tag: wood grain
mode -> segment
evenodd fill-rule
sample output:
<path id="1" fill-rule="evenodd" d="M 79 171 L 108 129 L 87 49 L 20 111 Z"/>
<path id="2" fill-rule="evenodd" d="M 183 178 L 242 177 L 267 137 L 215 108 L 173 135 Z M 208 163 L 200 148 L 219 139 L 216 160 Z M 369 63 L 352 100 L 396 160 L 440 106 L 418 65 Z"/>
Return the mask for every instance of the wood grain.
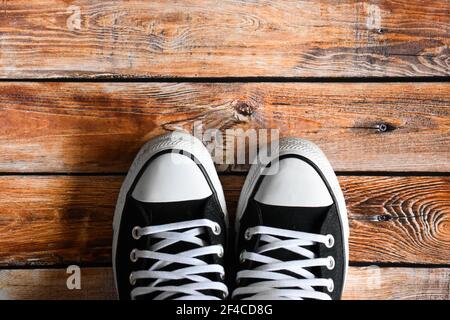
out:
<path id="1" fill-rule="evenodd" d="M 101 176 L 1 176 L 0 181 L 0 252 L 0 266 L 31 266 L 75 264 L 109 263 L 112 234 L 112 218 L 116 197 L 123 177 L 117 176 L 113 177 Z M 401 263 L 450 265 L 450 177 L 389 177 L 367 176 L 341 176 L 340 180 L 347 201 L 350 223 L 350 260 L 354 262 L 375 263 Z M 245 177 L 227 175 L 221 177 L 225 192 L 230 214 L 234 215 L 237 200 Z"/>
<path id="2" fill-rule="evenodd" d="M 450 171 L 450 83 L 444 83 L 201 83 L 32 83 L 2 82 L 0 86 L 0 172 L 125 172 L 142 144 L 156 135 L 179 129 L 193 133 L 194 126 L 202 125 L 204 129 L 219 129 L 224 134 L 228 130 L 249 129 L 278 129 L 281 136 L 297 136 L 312 140 L 324 150 L 336 171 Z M 243 170 L 233 167 L 228 169 Z"/>
<path id="3" fill-rule="evenodd" d="M 446 268 L 380 268 L 372 265 L 371 267 L 350 267 L 346 285 L 343 295 L 343 299 L 350 300 L 386 300 L 391 299 L 412 300 L 417 299 L 440 300 L 450 300 L 450 269 Z M 37 299 L 57 300 L 64 299 L 116 299 L 114 288 L 114 282 L 111 268 L 104 267 L 100 268 L 81 268 L 81 290 L 68 290 L 66 286 L 67 274 L 65 269 L 32 269 L 0 270 L 0 299 L 18 299 L 22 300 Z"/>
<path id="4" fill-rule="evenodd" d="M 447 1 L 431 0 L 424 2 L 420 0 L 340 1 L 323 0 L 317 1 L 288 0 L 284 1 L 190 0 L 172 2 L 163 0 L 147 1 L 108 1 L 94 2 L 87 0 L 66 1 L 62 0 L 17 0 L 0 2 L 0 78 L 54 78 L 135 77 L 240 77 L 266 76 L 291 77 L 445 76 L 450 74 L 448 32 L 450 25 L 449 5 Z"/>
<path id="5" fill-rule="evenodd" d="M 418 299 L 435 300 L 450 300 L 450 269 L 446 268 L 380 268 L 376 266 L 369 267 L 350 267 L 345 289 L 343 295 L 343 299 L 350 300 L 414 300 Z"/>
<path id="6" fill-rule="evenodd" d="M 68 290 L 66 284 L 69 274 L 66 273 L 66 269 L 32 269 L 0 270 L 0 300 L 79 300 L 98 300 L 102 299 L 109 300 L 116 299 L 112 268 L 81 268 L 81 290 Z"/>
<path id="7" fill-rule="evenodd" d="M 450 264 L 450 177 L 440 177 L 434 178 L 409 176 L 411 177 L 341 177 L 341 181 L 350 214 L 350 226 L 351 230 L 350 243 L 350 252 L 352 259 L 363 262 L 371 263 L 375 261 L 388 263 L 392 262 L 433 263 Z"/>

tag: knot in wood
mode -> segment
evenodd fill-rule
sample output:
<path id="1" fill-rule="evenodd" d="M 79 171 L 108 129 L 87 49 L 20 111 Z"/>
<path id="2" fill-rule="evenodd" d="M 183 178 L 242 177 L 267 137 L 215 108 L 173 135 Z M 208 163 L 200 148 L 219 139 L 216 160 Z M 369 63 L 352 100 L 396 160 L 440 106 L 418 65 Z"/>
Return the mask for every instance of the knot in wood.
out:
<path id="1" fill-rule="evenodd" d="M 240 114 L 245 116 L 249 116 L 253 114 L 254 110 L 254 107 L 253 107 L 247 103 L 242 101 L 235 101 L 233 104 L 235 110 Z"/>

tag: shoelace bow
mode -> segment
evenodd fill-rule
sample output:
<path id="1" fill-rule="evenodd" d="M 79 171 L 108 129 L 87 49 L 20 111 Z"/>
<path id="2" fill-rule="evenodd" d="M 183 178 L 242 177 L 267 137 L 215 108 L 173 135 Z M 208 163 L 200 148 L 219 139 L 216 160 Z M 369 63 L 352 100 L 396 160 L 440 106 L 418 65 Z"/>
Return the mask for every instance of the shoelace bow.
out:
<path id="1" fill-rule="evenodd" d="M 206 242 L 198 237 L 206 232 L 206 228 L 210 228 L 216 236 L 221 233 L 220 226 L 216 223 L 207 219 L 193 220 L 154 226 L 133 228 L 133 239 L 138 239 L 143 236 L 161 240 L 150 246 L 149 250 L 143 250 L 133 249 L 130 254 L 131 261 L 135 262 L 139 259 L 153 259 L 157 261 L 147 270 L 133 271 L 130 275 L 130 284 L 135 285 L 137 280 L 144 279 L 150 280 L 155 279 L 148 286 L 136 287 L 131 291 L 131 298 L 134 299 L 138 296 L 158 292 L 162 292 L 155 297 L 156 300 L 168 299 L 176 295 L 181 295 L 175 300 L 219 300 L 217 296 L 203 294 L 201 290 L 213 290 L 221 292 L 224 298 L 228 295 L 228 289 L 224 283 L 212 280 L 202 275 L 217 273 L 223 278 L 225 273 L 223 266 L 216 264 L 209 264 L 198 257 L 216 254 L 215 255 L 222 257 L 224 253 L 223 245 L 213 245 L 207 246 Z M 159 251 L 178 242 L 185 242 L 198 245 L 198 248 L 187 250 L 173 254 L 165 253 Z M 188 265 L 186 267 L 170 271 L 160 270 L 174 263 Z M 191 282 L 181 285 L 167 285 L 166 283 L 173 280 L 187 280 Z"/>
<path id="2" fill-rule="evenodd" d="M 255 235 L 260 235 L 261 245 L 253 252 L 242 251 L 240 255 L 241 263 L 250 260 L 261 264 L 250 270 L 242 270 L 237 273 L 238 284 L 243 278 L 258 280 L 248 285 L 236 288 L 233 293 L 233 299 L 244 295 L 243 299 L 273 300 L 284 299 L 311 299 L 330 300 L 331 298 L 328 294 L 315 290 L 316 287 L 326 287 L 330 293 L 334 290 L 334 284 L 332 279 L 320 279 L 304 268 L 325 266 L 330 270 L 334 268 L 335 262 L 333 257 L 321 258 L 317 257 L 315 253 L 305 248 L 317 244 L 323 244 L 330 248 L 334 246 L 334 238 L 330 235 L 325 235 L 301 232 L 262 226 L 256 226 L 246 230 L 244 239 L 249 240 Z M 282 261 L 263 254 L 276 249 L 284 249 L 303 257 L 303 259 L 288 261 Z M 297 276 L 287 275 L 281 271 L 289 271 Z"/>

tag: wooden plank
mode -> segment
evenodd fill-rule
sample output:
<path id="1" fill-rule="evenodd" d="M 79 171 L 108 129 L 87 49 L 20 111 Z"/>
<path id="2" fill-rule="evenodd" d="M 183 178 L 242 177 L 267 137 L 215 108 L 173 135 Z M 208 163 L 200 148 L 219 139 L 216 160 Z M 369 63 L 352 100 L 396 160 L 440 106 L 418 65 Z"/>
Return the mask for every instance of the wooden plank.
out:
<path id="1" fill-rule="evenodd" d="M 110 300 L 115 299 L 115 292 L 112 268 L 81 268 L 81 290 L 71 290 L 67 289 L 66 281 L 69 275 L 66 273 L 66 269 L 30 269 L 0 270 L 0 300 L 68 300 L 72 299 L 93 300 L 98 300 L 102 299 Z"/>
<path id="2" fill-rule="evenodd" d="M 350 267 L 347 282 L 343 295 L 343 299 L 350 300 L 384 300 L 391 299 L 412 300 L 417 299 L 440 300 L 450 300 L 450 269 L 446 268 L 380 268 L 372 265 L 371 267 Z M 81 290 L 68 290 L 66 286 L 67 276 L 66 269 L 28 269 L 0 270 L 0 299 L 16 299 L 20 300 L 35 299 L 45 299 L 49 300 L 68 299 L 116 299 L 112 269 L 105 267 L 100 268 L 81 268 Z"/>
<path id="3" fill-rule="evenodd" d="M 110 263 L 110 256 L 112 233 L 111 225 L 116 196 L 123 178 L 119 176 L 114 177 L 96 176 L 1 176 L 0 181 L 0 247 L 0 266 L 28 266 L 104 263 Z M 350 223 L 350 260 L 354 262 L 375 263 L 402 263 L 450 265 L 450 177 L 389 177 L 367 176 L 341 176 L 340 179 L 347 201 Z M 227 176 L 221 176 L 232 221 L 244 176 Z"/>
<path id="4" fill-rule="evenodd" d="M 450 300 L 450 269 L 446 268 L 380 268 L 376 266 L 368 267 L 350 267 L 343 298 L 347 300 L 388 300 L 392 299 L 399 300 L 413 300 L 417 299 L 434 300 Z"/>
<path id="5" fill-rule="evenodd" d="M 351 230 L 350 243 L 350 254 L 353 260 L 372 263 L 374 261 L 389 263 L 390 262 L 433 263 L 450 264 L 450 176 L 433 178 L 423 177 L 341 177 L 341 181 L 350 214 L 350 226 Z"/>
<path id="6" fill-rule="evenodd" d="M 0 195 L 0 243 L 0 265 L 27 265 L 60 264 L 76 262 L 99 263 L 110 262 L 110 251 L 112 235 L 112 219 L 115 203 L 120 186 L 122 177 L 29 177 L 23 176 L 11 177 L 5 176 L 0 178 L 0 183 L 2 191 Z"/>
<path id="7" fill-rule="evenodd" d="M 0 82 L 0 172 L 125 172 L 141 145 L 154 136 L 173 130 L 182 129 L 192 133 L 194 126 L 203 125 L 203 129 L 235 130 L 240 129 L 278 129 L 281 136 L 299 136 L 316 142 L 326 153 L 337 171 L 450 171 L 450 83 L 214 83 L 210 84 L 194 83 L 18 83 Z"/>
<path id="8" fill-rule="evenodd" d="M 420 0 L 340 1 L 322 0 L 313 2 L 304 0 L 274 1 L 205 0 L 165 1 L 104 1 L 97 3 L 87 0 L 66 1 L 62 0 L 17 0 L 0 2 L 0 78 L 103 77 L 239 77 L 266 76 L 293 77 L 442 76 L 449 75 L 449 36 L 450 18 L 448 1 L 430 0 L 425 3 Z"/>

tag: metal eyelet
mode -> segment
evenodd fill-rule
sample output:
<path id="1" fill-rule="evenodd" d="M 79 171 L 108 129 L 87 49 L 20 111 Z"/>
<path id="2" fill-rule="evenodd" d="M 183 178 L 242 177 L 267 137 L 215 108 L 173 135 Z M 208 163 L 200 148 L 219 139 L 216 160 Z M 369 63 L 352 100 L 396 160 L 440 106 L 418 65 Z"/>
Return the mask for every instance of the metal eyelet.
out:
<path id="1" fill-rule="evenodd" d="M 329 270 L 333 270 L 335 266 L 335 261 L 333 257 L 332 256 L 328 256 L 327 260 L 328 258 L 327 269 Z"/>
<path id="2" fill-rule="evenodd" d="M 327 248 L 332 248 L 334 246 L 335 242 L 333 235 L 329 234 L 325 237 L 327 237 L 327 243 L 326 241 L 325 245 Z"/>
<path id="3" fill-rule="evenodd" d="M 241 252 L 239 256 L 239 259 L 240 263 L 244 263 L 246 260 L 244 256 L 244 254 L 247 252 L 245 250 L 241 251 Z"/>
<path id="4" fill-rule="evenodd" d="M 130 285 L 134 286 L 136 284 L 136 280 L 133 276 L 133 273 L 130 273 L 129 280 Z"/>
<path id="5" fill-rule="evenodd" d="M 130 259 L 133 263 L 137 261 L 138 259 L 136 255 L 136 251 L 138 250 L 134 249 L 130 252 Z"/>
<path id="6" fill-rule="evenodd" d="M 224 249 L 225 248 L 221 247 L 219 253 L 217 254 L 219 258 L 222 258 L 224 255 Z"/>
<path id="7" fill-rule="evenodd" d="M 135 240 L 139 240 L 141 236 L 138 233 L 138 232 L 140 229 L 140 227 L 139 226 L 135 226 L 134 228 L 133 226 L 132 232 L 132 236 Z"/>
<path id="8" fill-rule="evenodd" d="M 244 236 L 245 240 L 249 241 L 252 237 L 251 232 L 250 234 L 250 229 L 247 229 L 244 234 Z"/>
<path id="9" fill-rule="evenodd" d="M 330 284 L 327 286 L 328 293 L 329 291 L 330 293 L 334 291 L 334 281 L 330 278 L 328 279 Z"/>
<path id="10" fill-rule="evenodd" d="M 213 231 L 214 235 L 220 235 L 221 231 L 221 229 L 220 225 L 216 223 L 213 228 Z"/>

